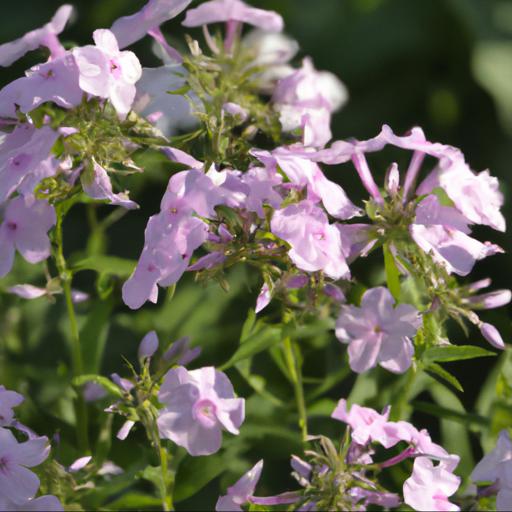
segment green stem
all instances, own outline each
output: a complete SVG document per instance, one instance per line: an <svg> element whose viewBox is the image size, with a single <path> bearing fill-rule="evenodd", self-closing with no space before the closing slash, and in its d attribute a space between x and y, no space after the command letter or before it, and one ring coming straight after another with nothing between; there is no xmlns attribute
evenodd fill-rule
<svg viewBox="0 0 512 512"><path fill-rule="evenodd" d="M68 270L64 256L62 228L63 218L62 212L57 208L56 240L57 246L57 252L55 258L56 264L61 280L65 298L67 312L70 326L71 342L71 353L73 376L77 377L83 374L83 364L79 333L72 297L72 275ZM76 426L78 446L83 452L87 452L89 448L88 439L88 419L86 406L81 389L75 388L77 395L75 402Z"/></svg>
<svg viewBox="0 0 512 512"><path fill-rule="evenodd" d="M304 393L301 368L298 362L295 349L290 338L286 337L283 341L284 353L294 390L295 397L299 418L298 425L301 432L303 444L307 442L308 435L307 422L307 414Z"/></svg>
<svg viewBox="0 0 512 512"><path fill-rule="evenodd" d="M402 387L399 391L393 407L392 406L391 413L392 419L396 421L404 419L404 413L406 409L411 393L418 371L413 365L408 371L406 375L405 381Z"/></svg>
<svg viewBox="0 0 512 512"><path fill-rule="evenodd" d="M169 461L169 457L167 452L159 441L159 453L161 465L161 469L162 489L161 489L163 509L165 511L169 511L174 510L172 496L172 490L174 483L174 477L167 483L168 474L169 472L168 467Z"/></svg>

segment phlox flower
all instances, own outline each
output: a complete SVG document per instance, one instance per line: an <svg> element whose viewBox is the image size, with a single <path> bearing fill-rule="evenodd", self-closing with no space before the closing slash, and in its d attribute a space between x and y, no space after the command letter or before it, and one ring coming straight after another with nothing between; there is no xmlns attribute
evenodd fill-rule
<svg viewBox="0 0 512 512"><path fill-rule="evenodd" d="M30 263L37 263L49 257L51 252L51 245L47 233L55 225L56 219L54 208L46 202L29 197L18 196L7 204L3 222L0 226L0 277L6 275L12 268L16 249L20 252L24 259Z"/></svg>
<svg viewBox="0 0 512 512"><path fill-rule="evenodd" d="M201 220L190 215L175 215L167 210L151 217L145 231L145 245L136 268L123 287L123 300L131 309L138 309L148 300L156 304L158 296L158 283L162 286L170 286L179 280L188 267L192 253L207 240L208 226Z"/></svg>
<svg viewBox="0 0 512 512"><path fill-rule="evenodd" d="M91 198L99 200L106 200L109 204L123 207L127 209L134 209L139 208L137 204L129 199L127 193L122 193L114 194L111 181L106 170L94 160L86 170L81 173L81 181L84 192Z"/></svg>
<svg viewBox="0 0 512 512"><path fill-rule="evenodd" d="M320 72L315 69L310 59L304 59L302 67L293 73L283 78L278 82L272 98L276 109L280 114L280 119L284 131L293 131L299 128L303 130L303 142L305 146L322 147L331 139L330 120L331 114L340 109L347 100L348 94L344 85L334 74L327 72Z"/></svg>
<svg viewBox="0 0 512 512"><path fill-rule="evenodd" d="M450 468L447 468L443 461L436 465L429 458L420 456L415 459L412 474L405 482L403 487L404 501L415 510L422 511L457 511L461 509L457 506L449 501L449 497L455 493L459 487L461 479L452 473Z"/></svg>
<svg viewBox="0 0 512 512"><path fill-rule="evenodd" d="M142 74L142 70L139 60L132 51L120 51L115 35L108 29L98 29L93 34L95 46L90 45L73 49L72 51L80 74L79 79L80 88L85 92L94 96L110 100L119 114L125 116L129 111L133 103L136 93L135 83L139 80Z"/></svg>
<svg viewBox="0 0 512 512"><path fill-rule="evenodd" d="M39 487L39 478L27 468L39 465L48 457L49 451L48 439L45 437L37 437L20 443L8 429L0 428L0 497L14 503L20 505L33 498Z"/></svg>
<svg viewBox="0 0 512 512"><path fill-rule="evenodd" d="M246 473L232 486L227 489L227 494L218 498L215 509L217 512L242 511L241 506L249 503L254 493L262 472L263 466L263 460L261 460Z"/></svg>
<svg viewBox="0 0 512 512"><path fill-rule="evenodd" d="M46 495L31 499L30 499L17 503L1 496L0 497L0 510L16 512L40 512L59 512L64 511L64 509L58 498L52 495Z"/></svg>
<svg viewBox="0 0 512 512"><path fill-rule="evenodd" d="M253 7L240 0L211 0L201 4L196 8L187 11L185 20L182 24L187 27L193 27L215 23L224 22L228 23L232 22L249 24L260 28L267 31L280 32L283 28L283 19L278 13Z"/></svg>
<svg viewBox="0 0 512 512"><path fill-rule="evenodd" d="M279 147L271 152L260 150L252 150L251 154L263 163L269 171L276 173L278 168L286 175L294 187L307 190L307 198L314 203L321 202L329 214L339 219L346 220L362 214L361 210L352 203L341 186L327 179L317 163L313 162L299 152L295 152L293 148Z"/></svg>
<svg viewBox="0 0 512 512"><path fill-rule="evenodd" d="M178 94L169 94L168 91L178 90L184 86L186 79L181 75L186 75L187 71L184 67L174 64L167 65L154 68L143 68L141 78L137 84L137 92L133 106L133 110L150 119L159 130L166 136L171 136L180 131L187 132L197 125L197 119L192 113L191 105L187 98ZM198 101L194 101L194 109L200 112L201 106ZM195 99L192 93L190 97Z"/></svg>
<svg viewBox="0 0 512 512"><path fill-rule="evenodd" d="M29 32L17 40L0 45L0 66L7 67L27 53L42 46L47 47L50 51L53 59L60 56L65 52L57 37L64 29L73 11L73 6L65 4L61 6L50 21L42 27Z"/></svg>
<svg viewBox="0 0 512 512"><path fill-rule="evenodd" d="M354 371L361 373L379 364L386 369L395 373L403 373L410 367L414 351L411 340L421 324L421 317L416 309L412 305L402 304L394 307L395 301L387 288L379 287L365 291L361 301L361 307L346 305L342 306L336 325L336 335L341 342L349 344L348 350L350 366Z"/></svg>
<svg viewBox="0 0 512 512"><path fill-rule="evenodd" d="M353 404L348 411L346 399L341 399L337 405L331 416L333 418L348 424L352 430L351 435L352 439L360 445L365 445L371 442L378 442L388 449L393 446L398 442L395 436L389 434L385 427L388 425L389 413L389 407L384 410L381 415L373 409Z"/></svg>
<svg viewBox="0 0 512 512"><path fill-rule="evenodd" d="M8 426L11 425L14 419L14 413L12 409L22 403L24 399L22 395L13 391L8 390L2 385L0 385L0 427Z"/></svg>
<svg viewBox="0 0 512 512"><path fill-rule="evenodd" d="M161 438L166 438L185 448L193 456L213 454L219 450L222 442L222 431L226 430L234 435L238 435L239 429L245 418L244 399L235 398L233 387L225 374L210 367L188 371L182 366L168 371L159 392L159 400L165 406L160 412L158 420L158 426Z"/></svg>
<svg viewBox="0 0 512 512"><path fill-rule="evenodd" d="M291 245L291 249L288 254L297 267L308 272L322 271L328 276L334 279L349 276L349 269L344 256L339 232L334 225L329 224L327 215L310 201L304 200L297 204L293 204L283 209L275 211L271 221L271 232Z"/></svg>
<svg viewBox="0 0 512 512"><path fill-rule="evenodd" d="M192 0L149 0L145 6L139 11L132 15L121 17L114 22L111 29L117 40L121 49L126 47L141 39L147 34L158 28L162 24L180 14L190 4Z"/></svg>
<svg viewBox="0 0 512 512"><path fill-rule="evenodd" d="M37 183L41 179L56 172L59 164L50 154L52 148L59 136L58 132L47 126L37 129L29 125L20 125L0 142L0 204L5 201L17 190L23 193L32 193L34 182Z"/></svg>
<svg viewBox="0 0 512 512"><path fill-rule="evenodd" d="M496 447L490 452L484 456L480 462L476 465L471 474L471 480L475 482L484 482L497 485L496 507L498 511L509 511L512 507L512 441L506 429L502 430L499 435Z"/></svg>
<svg viewBox="0 0 512 512"><path fill-rule="evenodd" d="M79 85L79 71L74 57L69 51L61 56L42 64L36 65L26 72L26 76L15 80L0 90L0 117L15 118L17 108L23 113L28 113L44 103L51 101L64 108L69 109L81 103L83 92Z"/></svg>
<svg viewBox="0 0 512 512"><path fill-rule="evenodd" d="M253 65L264 69L257 76L260 89L270 94L274 91L276 81L292 74L294 70L289 63L297 53L299 49L297 41L281 33L264 31L265 30L255 29L248 33L242 40L243 47L254 56Z"/></svg>

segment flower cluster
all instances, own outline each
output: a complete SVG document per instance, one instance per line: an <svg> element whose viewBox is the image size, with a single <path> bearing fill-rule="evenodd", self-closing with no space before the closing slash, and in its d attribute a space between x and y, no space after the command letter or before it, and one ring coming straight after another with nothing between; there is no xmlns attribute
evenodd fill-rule
<svg viewBox="0 0 512 512"><path fill-rule="evenodd" d="M39 465L48 458L50 451L48 437L38 436L29 429L15 420L15 416L12 409L23 402L23 396L13 391L7 390L4 386L0 386L0 508L4 510L21 511L25 510L62 511L63 507L55 496L48 495L36 497L40 483L38 476L28 469ZM21 436L26 438L22 443L17 439Z"/></svg>
<svg viewBox="0 0 512 512"><path fill-rule="evenodd" d="M269 497L254 496L264 463L260 461L218 500L216 510L240 510L247 506L285 506L295 510L364 510L368 507L397 508L404 503L415 510L459 510L459 456L449 452L407 421L390 421L390 406L382 412L341 400L331 416L349 426L339 446L325 436L309 436L300 344L294 337L297 327L315 315L328 322L331 336L347 346L349 368L360 374L377 368L414 377L424 370L453 386L459 382L438 364L446 350L467 350L447 340L448 320L473 324L495 349L506 349L498 328L482 320L476 312L509 304L512 292L504 289L481 293L491 281L462 282L480 260L504 251L497 244L475 238L474 225L505 231L499 182L487 171L473 172L460 149L428 140L419 126L399 136L386 124L374 139L332 141L331 116L349 100L346 86L330 72L316 70L310 57L293 67L300 45L283 34L284 22L278 13L253 7L240 0L210 0L186 11L183 27L203 27L204 44L187 35L188 53L170 46L160 26L187 10L192 0L149 0L141 10L92 33L93 44L68 48L59 39L72 15L72 6L62 6L50 22L15 41L0 45L0 65L8 66L34 49L43 48L48 58L0 90L0 278L12 272L17 252L30 264L44 263L45 286L15 285L9 291L27 300L64 294L72 339L76 420L84 455L69 467L69 474L97 464L87 450L87 406L124 418L116 438L124 442L134 427L142 429L159 460L159 477L154 466L140 473L158 489L165 510L171 510L175 468L168 459L173 451L196 457L220 452L225 431L236 437L244 426L246 401L237 395L228 375L211 365L188 369L202 351L184 337L162 350L155 330L148 333L139 344L138 366L125 361L131 377L84 375L79 325L72 305L90 297L71 288L74 273L84 270L98 271L98 302L118 291L131 311L159 301L160 288L173 289L188 271L200 282L216 281L227 291L227 274L234 265L250 265L260 291L244 327L239 350L221 370L235 367L256 392L279 403L241 363L266 349L294 388L303 440L316 448L292 457L291 466L300 489ZM69 210L76 204L92 205L90 223L99 240L109 225L139 206L127 192L130 174L148 172L143 153L158 157L172 171L156 212L148 218L138 263L108 257L88 248L86 259L64 258L62 225ZM40 480L30 469L49 457L48 438L36 436L14 418L12 408L22 403L22 396L0 385L0 510L62 510L59 500L51 495L36 497ZM497 508L504 511L512 505L512 441L504 429L495 448L475 468L470 478L479 485L475 499L496 495ZM353 202L329 166L351 163L369 197L360 204ZM373 252L382 256L383 278L367 287L357 281L355 261ZM390 146L405 153L409 163L405 173L392 161L379 185L369 160ZM129 46L150 35L163 66L145 69ZM390 491L390 467L401 467L400 495ZM104 204L119 207L98 225L94 207ZM469 355L491 353L469 345ZM98 463L94 477L110 471ZM413 381L404 383L405 404Z"/></svg>

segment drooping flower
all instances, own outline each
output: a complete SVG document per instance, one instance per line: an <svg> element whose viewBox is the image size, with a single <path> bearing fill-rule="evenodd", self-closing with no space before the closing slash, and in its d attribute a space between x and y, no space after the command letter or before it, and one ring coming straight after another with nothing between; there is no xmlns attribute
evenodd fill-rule
<svg viewBox="0 0 512 512"><path fill-rule="evenodd" d="M329 224L327 215L310 201L304 200L297 204L293 204L283 209L275 211L271 223L271 232L291 245L289 256L298 268L309 272L322 271L328 276L334 279L349 276L349 270L344 256L339 232L334 225Z"/></svg>
<svg viewBox="0 0 512 512"><path fill-rule="evenodd" d="M46 202L29 197L18 196L7 204L3 222L0 226L0 277L6 275L12 268L16 249L20 252L24 259L30 263L37 263L48 258L51 252L51 245L47 233L55 225L56 219L54 208Z"/></svg>
<svg viewBox="0 0 512 512"><path fill-rule="evenodd" d="M300 128L303 132L303 142L305 146L322 147L331 139L330 120L332 113L340 109L347 100L348 95L345 86L336 76L328 72L320 72L315 69L310 59L304 59L302 68L283 78L278 82L273 95L273 101L276 109L280 114L280 119L284 131L293 131Z"/></svg>
<svg viewBox="0 0 512 512"><path fill-rule="evenodd" d="M132 15L121 17L114 22L111 29L117 40L121 49L130 45L143 38L147 34L167 21L172 19L181 13L190 4L192 0L149 0L145 6L139 11Z"/></svg>
<svg viewBox="0 0 512 512"><path fill-rule="evenodd" d="M414 462L413 471L412 475L406 480L403 487L404 501L415 510L422 511L457 511L461 509L457 506L449 501L449 497L453 495L459 487L461 479L452 473L452 469L446 467L443 461L436 465L427 457L417 457Z"/></svg>
<svg viewBox="0 0 512 512"><path fill-rule="evenodd" d="M96 46L90 45L73 49L73 53L79 70L79 84L83 91L94 96L110 100L119 114L124 116L128 113L132 106L136 93L135 83L139 80L142 74L142 70L139 60L132 51L120 51L116 38L110 30L98 29L92 34Z"/></svg>
<svg viewBox="0 0 512 512"><path fill-rule="evenodd" d="M14 417L14 413L12 409L22 403L24 399L22 395L13 391L8 390L2 385L0 385L0 427L8 426L12 424Z"/></svg>
<svg viewBox="0 0 512 512"><path fill-rule="evenodd" d="M22 442L18 442L12 433L7 428L0 428L0 496L5 499L19 505L33 498L39 487L39 478L31 471L27 468L39 465L48 457L50 448L46 437L39 437Z"/></svg>
<svg viewBox="0 0 512 512"><path fill-rule="evenodd" d="M0 45L0 66L7 67L27 53L42 46L46 47L50 50L52 58L60 57L65 51L59 41L57 36L63 31L73 11L73 6L65 4L61 6L50 21L42 27L29 32L17 40Z"/></svg>
<svg viewBox="0 0 512 512"><path fill-rule="evenodd" d="M496 507L498 511L509 511L512 507L512 441L506 429L502 430L499 435L497 443L495 448L483 457L481 461L476 465L471 474L471 480L475 482L484 482L494 484L497 489Z"/></svg>
<svg viewBox="0 0 512 512"><path fill-rule="evenodd" d="M182 24L187 27L193 27L223 22L228 23L246 23L260 28L267 31L280 32L283 28L283 19L278 13L253 7L240 0L210 0L193 9L187 11L185 20Z"/></svg>
<svg viewBox="0 0 512 512"><path fill-rule="evenodd" d="M93 159L91 164L86 170L81 172L81 182L85 193L91 198L99 200L106 200L110 204L123 207L127 209L137 209L138 205L129 199L128 193L124 192L116 194L113 191L112 184L106 170Z"/></svg>
<svg viewBox="0 0 512 512"><path fill-rule="evenodd" d="M336 335L341 342L349 344L348 350L350 365L353 370L360 373L372 368L378 364L386 369L395 373L403 373L410 367L414 351L411 340L416 333L421 323L421 318L417 310L411 305L403 304L393 307L395 302L389 290L383 287L377 287L366 291L362 298L361 307L348 305L342 306L336 325Z"/></svg>
<svg viewBox="0 0 512 512"><path fill-rule="evenodd" d="M245 418L244 399L235 398L233 387L226 375L212 367L203 368L189 372L183 366L168 371L159 392L159 401L165 405L159 414L158 425L161 437L169 439L183 447L193 456L206 455L212 454L219 450L222 442L222 431L226 430L234 435L238 435L239 429Z"/></svg>
<svg viewBox="0 0 512 512"><path fill-rule="evenodd" d="M242 511L241 506L249 503L251 498L254 494L257 485L260 478L263 467L263 460L261 460L246 473L232 486L227 489L227 494L218 498L215 509L217 512Z"/></svg>

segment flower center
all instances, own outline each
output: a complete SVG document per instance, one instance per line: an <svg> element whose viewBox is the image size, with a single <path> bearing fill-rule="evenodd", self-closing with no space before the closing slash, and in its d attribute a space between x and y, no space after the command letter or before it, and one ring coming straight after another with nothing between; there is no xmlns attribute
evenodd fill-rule
<svg viewBox="0 0 512 512"><path fill-rule="evenodd" d="M7 224L7 228L11 231L16 231L18 227L16 223L12 221L8 221Z"/></svg>
<svg viewBox="0 0 512 512"><path fill-rule="evenodd" d="M8 473L8 469L9 461L7 457L5 456L4 456L0 458L0 473L2 474L6 474Z"/></svg>
<svg viewBox="0 0 512 512"><path fill-rule="evenodd" d="M204 427L209 429L214 427L217 423L216 413L217 409L216 405L212 401L208 399L201 399L196 402L193 409L193 415L196 420Z"/></svg>
<svg viewBox="0 0 512 512"><path fill-rule="evenodd" d="M29 163L31 160L31 156L25 153L22 153L10 159L10 166L12 169L19 170L27 167Z"/></svg>

